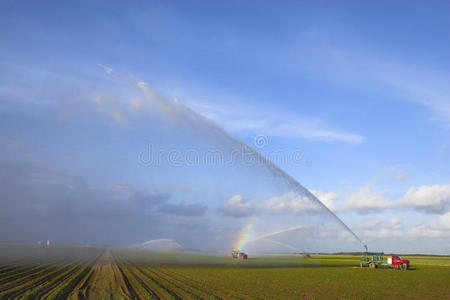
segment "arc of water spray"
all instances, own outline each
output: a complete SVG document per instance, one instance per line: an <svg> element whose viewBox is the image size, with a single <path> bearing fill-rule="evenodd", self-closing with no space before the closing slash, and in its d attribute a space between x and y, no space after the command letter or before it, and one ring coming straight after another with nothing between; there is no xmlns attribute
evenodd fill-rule
<svg viewBox="0 0 450 300"><path fill-rule="evenodd" d="M345 229L358 241L365 247L367 247L362 240L338 217L314 195L297 181L269 159L265 157L259 152L245 143L231 136L212 121L194 111L188 107L182 104L178 101L172 102L156 96L143 81L137 81L132 78L124 76L110 68L103 65L98 65L101 67L109 74L134 85L145 95L147 99L154 102L165 111L170 111L175 114L177 114L180 119L185 121L187 125L195 129L195 125L191 121L196 120L211 129L216 135L226 141L233 143L254 156L258 162L262 163L273 176L281 178L285 180L290 188L295 192L306 196L312 201L327 212ZM189 115L183 115L184 110Z"/></svg>
<svg viewBox="0 0 450 300"><path fill-rule="evenodd" d="M296 226L298 227L294 227L279 231L270 233L253 239L247 242L249 243L267 239L281 234L304 229L310 228L306 226Z"/></svg>
<svg viewBox="0 0 450 300"><path fill-rule="evenodd" d="M266 241L272 242L272 243L283 246L287 248L295 251L300 252L300 250L296 248L289 244L280 242L275 240L269 239L263 239Z"/></svg>
<svg viewBox="0 0 450 300"><path fill-rule="evenodd" d="M304 187L297 181L269 159L265 157L259 152L250 146L243 142L231 136L222 129L212 122L204 117L198 114L194 111L188 107L184 106L184 108L196 117L211 125L216 132L224 137L224 139L228 140L242 147L246 150L253 154L257 159L260 162L267 168L272 175L286 180L288 184L295 192L303 194L307 196L311 200L327 211L331 216L349 232L351 233L354 238L358 241L365 247L366 247L365 243L337 216L325 205L315 196L307 189Z"/></svg>
<svg viewBox="0 0 450 300"><path fill-rule="evenodd" d="M291 176L284 171L278 166L269 159L265 157L259 152L250 146L243 142L229 135L223 130L215 124L209 120L199 115L191 109L185 106L185 109L197 117L202 119L209 124L220 134L227 140L239 145L254 155L269 171L273 175L285 179L290 187L297 193L302 193L315 203L324 209L340 224L358 241L365 247L366 247L365 243L338 217L325 205L315 196L307 189L304 187Z"/></svg>
<svg viewBox="0 0 450 300"><path fill-rule="evenodd" d="M276 240L270 239L276 236L281 234L295 231L310 228L306 226L296 226L298 227L288 228L288 229L270 233L253 239L247 242L247 244L248 244L262 240L271 242L288 248L292 250L294 250L300 252L300 250L291 245L287 243L283 243Z"/></svg>

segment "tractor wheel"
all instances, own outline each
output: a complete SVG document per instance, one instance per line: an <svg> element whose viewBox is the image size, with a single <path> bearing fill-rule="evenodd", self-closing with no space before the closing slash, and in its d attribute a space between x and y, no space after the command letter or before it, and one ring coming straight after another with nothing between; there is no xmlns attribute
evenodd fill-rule
<svg viewBox="0 0 450 300"><path fill-rule="evenodd" d="M376 268L376 264L372 262L372 263L369 264L369 268L374 269Z"/></svg>
<svg viewBox="0 0 450 300"><path fill-rule="evenodd" d="M407 268L407 265L404 263L401 264L401 269L404 270L408 269Z"/></svg>

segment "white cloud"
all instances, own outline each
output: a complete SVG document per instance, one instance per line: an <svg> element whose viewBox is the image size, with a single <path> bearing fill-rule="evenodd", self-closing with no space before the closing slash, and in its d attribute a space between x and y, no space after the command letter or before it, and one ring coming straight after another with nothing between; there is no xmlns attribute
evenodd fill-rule
<svg viewBox="0 0 450 300"><path fill-rule="evenodd" d="M252 215L256 214L259 210L260 206L259 206L258 202L245 199L243 197L241 194L236 194L218 208L219 212L225 215L237 217L243 217Z"/></svg>
<svg viewBox="0 0 450 300"><path fill-rule="evenodd" d="M450 211L450 185L425 185L418 187L411 187L400 200L391 201L384 197L383 195L375 193L370 185L367 185L357 193L350 196L344 203L342 211L353 211L362 214L381 212L388 209L401 208L411 208L419 211L423 211L430 214L443 214Z"/></svg>
<svg viewBox="0 0 450 300"><path fill-rule="evenodd" d="M425 185L418 187L411 187L400 200L391 200L376 192L371 185L368 184L355 193L349 196L338 205L336 200L340 197L337 193L311 190L312 193L326 206L333 212L354 212L360 214L381 213L387 210L399 208L404 209L413 209L431 214L444 214L450 211L450 185ZM283 213L289 211L296 213L301 211L314 209L313 204L309 199L296 196L292 192L273 198L264 204L266 212L273 213Z"/></svg>
<svg viewBox="0 0 450 300"><path fill-rule="evenodd" d="M364 239L364 240L371 239L397 238L403 236L403 219L400 217L392 217L392 218L384 222L378 219L370 219L360 224L353 226L354 231L356 231L360 237Z"/></svg>
<svg viewBox="0 0 450 300"><path fill-rule="evenodd" d="M332 211L337 211L338 209L334 201L338 196L339 195L333 192L324 192L317 190L311 190L312 193L328 208Z"/></svg>
<svg viewBox="0 0 450 300"><path fill-rule="evenodd" d="M270 199L265 203L264 208L265 212L271 214L297 214L301 212L306 212L317 211L322 208L308 197L303 195L296 195L293 191Z"/></svg>
<svg viewBox="0 0 450 300"><path fill-rule="evenodd" d="M412 186L399 201L390 200L382 195L373 190L372 186L368 184L362 188L356 193L351 195L344 200L340 206L335 203L339 195L333 192L326 192L314 190L311 191L324 205L334 212L352 212L363 215L374 213L381 213L387 210L399 208L404 209L410 208L432 214L444 214L450 211L450 185L434 185L430 186L424 185L417 188ZM245 199L240 194L236 195L231 198L218 209L226 215L239 216L247 216L259 213L276 214L297 214L303 212L320 211L321 207L309 198L303 195L298 195L293 192L289 192L272 198L266 201L262 202L253 201Z"/></svg>
<svg viewBox="0 0 450 300"><path fill-rule="evenodd" d="M374 247L378 251L389 251L396 252L401 251L405 253L429 253L448 254L450 249L450 213L448 213L423 222L419 224L415 224L411 220L405 219L399 216L395 216L385 221L377 218L373 218L367 219L361 223L350 227L357 233L359 237L369 245L369 249Z"/></svg>
<svg viewBox="0 0 450 300"><path fill-rule="evenodd" d="M98 64L98 66L104 69L107 74L112 75L114 74L114 70L111 68L102 64Z"/></svg>
<svg viewBox="0 0 450 300"><path fill-rule="evenodd" d="M416 186L411 187L399 202L399 206L405 206L430 213L442 214L450 211L450 185L441 185L437 184L435 185L424 185L417 188Z"/></svg>
<svg viewBox="0 0 450 300"><path fill-rule="evenodd" d="M235 195L217 208L219 212L225 215L237 217L243 217L261 213L270 214L298 214L304 212L315 212L319 211L323 208L305 195L298 195L293 192L289 192L279 196L273 197L266 201L262 202L254 201L246 199L240 194Z"/></svg>
<svg viewBox="0 0 450 300"><path fill-rule="evenodd" d="M417 225L411 225L405 226L403 218L399 216L395 216L386 221L382 221L377 218L373 219L369 219L359 224L352 226L352 229L365 239L378 238L401 238L402 241L420 238L439 238L450 237L450 212L439 216L429 221L423 222Z"/></svg>
<svg viewBox="0 0 450 300"><path fill-rule="evenodd" d="M354 211L360 214L366 214L374 212L379 212L393 207L394 203L388 200L380 194L375 193L370 185L366 185L357 193L352 195L346 199L343 206L343 210L348 211Z"/></svg>
<svg viewBox="0 0 450 300"><path fill-rule="evenodd" d="M411 238L450 238L450 212L438 216L429 222L423 222L418 225L414 227L409 231L407 235Z"/></svg>
<svg viewBox="0 0 450 300"><path fill-rule="evenodd" d="M386 227L390 228L391 229L401 229L403 226L403 218L399 216L394 216L396 217L392 217L389 221L385 223Z"/></svg>

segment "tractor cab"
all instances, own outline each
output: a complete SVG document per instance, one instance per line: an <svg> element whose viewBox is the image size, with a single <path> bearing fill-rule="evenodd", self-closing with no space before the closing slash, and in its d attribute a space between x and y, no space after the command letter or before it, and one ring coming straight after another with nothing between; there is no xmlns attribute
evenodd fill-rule
<svg viewBox="0 0 450 300"><path fill-rule="evenodd" d="M388 257L388 265L391 265L393 269L394 268L401 269L405 270L409 268L410 263L409 260L403 259L399 256L395 255L394 256Z"/></svg>

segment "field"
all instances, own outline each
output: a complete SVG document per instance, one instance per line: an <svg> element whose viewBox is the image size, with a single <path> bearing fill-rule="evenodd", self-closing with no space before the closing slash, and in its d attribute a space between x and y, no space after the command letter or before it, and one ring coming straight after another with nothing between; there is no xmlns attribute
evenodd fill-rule
<svg viewBox="0 0 450 300"><path fill-rule="evenodd" d="M409 257L412 266L411 270L403 271L388 269L378 269L359 268L359 256L329 255L314 255L308 259L295 255L262 256L252 257L245 261L223 257L160 253L147 251L126 249L111 249L90 247L21 245L4 244L0 246L0 299L146 299L150 298L167 299L302 299L450 299L450 258L425 256Z"/></svg>

